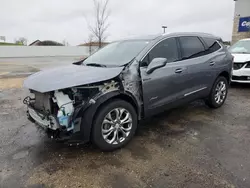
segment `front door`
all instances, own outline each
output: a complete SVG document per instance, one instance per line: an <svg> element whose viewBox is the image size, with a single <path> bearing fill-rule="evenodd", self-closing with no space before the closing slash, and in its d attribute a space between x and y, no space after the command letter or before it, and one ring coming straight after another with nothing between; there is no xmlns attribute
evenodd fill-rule
<svg viewBox="0 0 250 188"><path fill-rule="evenodd" d="M180 54L177 46L178 46L176 38L169 38L162 41L155 46L146 56L142 61L140 69L141 73L143 93L144 107L146 117L147 116L152 115L167 108L166 107L177 100L182 92L186 87L186 80L188 75L187 72L187 68L184 63L180 61ZM147 67L151 61L155 58L159 58L159 57L167 59L167 63L164 67L157 69L153 72L149 74L146 73Z"/></svg>

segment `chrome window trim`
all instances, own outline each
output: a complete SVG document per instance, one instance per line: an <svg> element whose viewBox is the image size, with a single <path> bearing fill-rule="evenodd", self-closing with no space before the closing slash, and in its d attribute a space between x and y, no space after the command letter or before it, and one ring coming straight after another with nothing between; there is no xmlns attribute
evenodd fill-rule
<svg viewBox="0 0 250 188"><path fill-rule="evenodd" d="M167 39L173 38L186 37L196 37L201 38L199 37L203 38L200 36L196 36L186 35L182 35L180 36L173 36L164 38L159 41L152 46L145 54L140 60L139 62L143 62L142 61L149 53L153 48L161 42ZM211 54L215 53L221 50L222 48L223 50L223 47L218 40L215 39L215 40L219 45L220 47L221 48L216 51L211 53L210 54ZM186 60L181 60L173 62L175 63L188 60L190 59L185 59ZM193 59L194 59L202 57L203 56L200 56L198 57L190 58ZM209 55L209 54L208 54L204 55L204 56Z"/></svg>

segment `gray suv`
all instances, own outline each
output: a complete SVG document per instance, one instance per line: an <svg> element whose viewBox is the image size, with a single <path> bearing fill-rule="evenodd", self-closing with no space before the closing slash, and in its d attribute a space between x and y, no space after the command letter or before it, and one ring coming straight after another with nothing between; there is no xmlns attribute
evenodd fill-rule
<svg viewBox="0 0 250 188"><path fill-rule="evenodd" d="M70 143L83 143L91 141L102 150L109 151L119 148L127 144L134 135L140 120L158 113L197 99L204 99L209 107L216 108L222 106L226 99L231 76L233 57L223 45L220 38L208 34L198 33L175 33L163 35L132 39L114 42L104 47L86 59L67 66L39 72L30 76L25 80L24 85L32 93L23 100L27 107L27 114L29 119L45 129L50 138L66 141Z"/></svg>

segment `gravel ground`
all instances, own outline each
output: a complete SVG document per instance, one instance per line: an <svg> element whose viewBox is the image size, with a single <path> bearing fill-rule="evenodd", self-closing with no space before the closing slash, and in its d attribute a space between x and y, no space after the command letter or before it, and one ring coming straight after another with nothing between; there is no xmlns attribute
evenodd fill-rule
<svg viewBox="0 0 250 188"><path fill-rule="evenodd" d="M1 79L0 77L0 91L4 89L17 88L18 88L22 87L24 78L20 78L14 77L16 78L11 78ZM1 97L1 94L0 96ZM1 98L0 99L1 101Z"/></svg>
<svg viewBox="0 0 250 188"><path fill-rule="evenodd" d="M21 187L36 188L62 188L67 187L71 188L80 187L85 188L94 187L111 187L115 188L136 187L156 187L169 188L188 187L192 188L217 187L240 187L245 188L250 187L250 127L250 85L235 85L230 90L228 98L224 106L216 110L209 109L200 101L164 113L142 122L136 136L128 146L120 150L110 153L103 153L87 145L76 147L72 147L50 141L42 131L38 129L26 119L25 110L22 100L28 91L18 88L0 89L0 188L17 188Z"/></svg>

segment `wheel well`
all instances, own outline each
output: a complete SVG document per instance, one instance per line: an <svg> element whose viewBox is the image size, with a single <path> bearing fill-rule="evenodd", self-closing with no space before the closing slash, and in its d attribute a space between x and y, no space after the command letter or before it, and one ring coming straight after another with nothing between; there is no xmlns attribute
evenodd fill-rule
<svg viewBox="0 0 250 188"><path fill-rule="evenodd" d="M97 112L98 114L99 109L100 109L108 103L116 99L120 99L125 101L131 104L134 108L137 114L139 119L141 118L141 114L140 114L138 106L134 100L133 99L133 98L125 94L118 94L120 95L116 95L110 98L98 106L97 110L96 111L94 116L96 116Z"/></svg>
<svg viewBox="0 0 250 188"><path fill-rule="evenodd" d="M141 118L141 110L138 106L135 99L134 100L132 96L129 96L129 94L125 94L117 93L114 92L114 93L107 94L96 101L96 104L91 105L87 110L82 112L81 114L84 114L83 121L81 126L82 126L84 122L85 124L83 127L82 132L84 135L85 140L90 141L92 132L92 127L93 123L96 118L96 116L103 106L108 105L106 104L116 99L124 100L125 101L129 103L133 106L135 110L138 115L138 120L142 119Z"/></svg>
<svg viewBox="0 0 250 188"><path fill-rule="evenodd" d="M221 76L222 76L226 78L229 84L230 82L230 77L228 72L227 71L223 71L223 72L218 75Z"/></svg>

